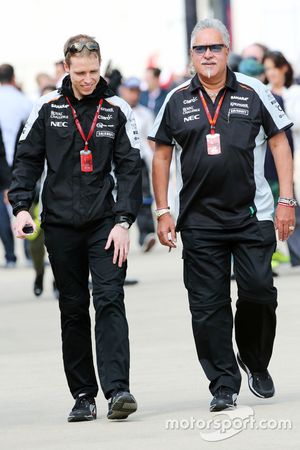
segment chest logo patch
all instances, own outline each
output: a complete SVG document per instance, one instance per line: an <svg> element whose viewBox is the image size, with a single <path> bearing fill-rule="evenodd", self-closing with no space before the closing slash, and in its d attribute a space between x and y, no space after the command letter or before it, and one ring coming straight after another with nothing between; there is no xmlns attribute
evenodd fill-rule
<svg viewBox="0 0 300 450"><path fill-rule="evenodd" d="M115 133L111 131L103 130L97 130L96 133L96 137L108 137L106 138L114 139L115 137Z"/></svg>
<svg viewBox="0 0 300 450"><path fill-rule="evenodd" d="M67 128L68 126L68 122L66 121L55 121L51 120L50 122L50 126L52 127L56 127L60 128L62 127Z"/></svg>
<svg viewBox="0 0 300 450"><path fill-rule="evenodd" d="M200 118L200 114L193 114L195 115L191 115L187 117L184 117L184 122L188 122L192 121L197 120Z"/></svg>
<svg viewBox="0 0 300 450"><path fill-rule="evenodd" d="M245 116L248 116L249 114L249 110L238 108L231 108L229 109L229 113L230 115L235 114L237 114Z"/></svg>

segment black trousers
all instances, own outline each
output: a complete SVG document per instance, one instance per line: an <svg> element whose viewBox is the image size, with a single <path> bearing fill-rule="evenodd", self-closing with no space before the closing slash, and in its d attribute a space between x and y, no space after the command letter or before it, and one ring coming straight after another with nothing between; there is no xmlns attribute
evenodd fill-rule
<svg viewBox="0 0 300 450"><path fill-rule="evenodd" d="M62 344L64 367L69 387L74 398L81 393L87 393L93 396L97 396L98 388L93 361L91 335L91 324L89 311L90 297L88 286L89 271L91 272L93 288L93 300L95 311L95 335L98 372L101 385L105 397L109 398L112 391L116 389L129 389L129 351L128 328L125 312L123 286L126 274L126 263L121 269L112 263L113 247L108 250L104 249L108 235L114 224L112 219L106 219L101 222L84 228L77 229L67 226L44 225L45 241L56 283L60 293L59 304L61 315Z"/></svg>
<svg viewBox="0 0 300 450"><path fill-rule="evenodd" d="M12 231L10 218L8 213L7 208L3 200L3 192L0 191L0 239L2 240L5 252L5 256L6 262L16 262L16 259L14 245L14 237Z"/></svg>
<svg viewBox="0 0 300 450"><path fill-rule="evenodd" d="M276 244L274 225L270 220L252 223L243 229L233 230L209 230L191 229L181 231L181 237L183 242L184 280L188 293L194 337L199 360L210 383L210 390L213 395L220 385L231 387L238 393L240 388L241 376L233 349L232 340L233 318L231 306L230 289L231 255L234 259L234 267L238 289L237 311L235 317L235 338L241 358L252 371L266 371L272 354L276 325L277 292L273 284L271 260Z"/></svg>
<svg viewBox="0 0 300 450"><path fill-rule="evenodd" d="M151 205L153 201L150 184L149 171L145 161L142 158L142 185L143 199L143 203L141 207L137 216L137 220L136 220L139 231L139 245L142 246L147 235L155 232L155 227L153 218Z"/></svg>

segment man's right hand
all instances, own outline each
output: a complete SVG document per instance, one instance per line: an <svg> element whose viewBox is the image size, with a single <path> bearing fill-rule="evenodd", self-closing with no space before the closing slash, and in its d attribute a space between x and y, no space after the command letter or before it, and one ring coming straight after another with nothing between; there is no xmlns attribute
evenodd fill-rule
<svg viewBox="0 0 300 450"><path fill-rule="evenodd" d="M171 214L167 213L163 215L158 219L158 224L157 231L158 237L161 244L167 246L171 249L172 248L176 248L176 237L175 224Z"/></svg>
<svg viewBox="0 0 300 450"><path fill-rule="evenodd" d="M32 226L34 231L36 230L36 225L29 212L27 211L20 211L17 215L13 227L15 234L16 237L21 239L25 239L27 235L23 232L23 228L27 225Z"/></svg>

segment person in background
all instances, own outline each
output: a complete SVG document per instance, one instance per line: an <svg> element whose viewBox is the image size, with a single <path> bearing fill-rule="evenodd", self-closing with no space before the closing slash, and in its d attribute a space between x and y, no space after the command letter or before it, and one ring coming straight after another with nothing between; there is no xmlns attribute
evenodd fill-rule
<svg viewBox="0 0 300 450"><path fill-rule="evenodd" d="M60 61L55 62L55 73L54 77L56 88L60 88L63 80L67 74L65 71L64 62L63 60L58 60Z"/></svg>
<svg viewBox="0 0 300 450"><path fill-rule="evenodd" d="M41 72L36 75L36 81L38 89L38 90L37 94L39 98L45 90L48 90L50 86L56 85L54 78L50 76L50 75L46 73Z"/></svg>
<svg viewBox="0 0 300 450"><path fill-rule="evenodd" d="M153 198L150 185L150 175L153 155L153 151L147 138L153 126L154 120L154 115L148 108L140 104L139 101L141 91L140 86L140 80L135 77L130 77L123 81L119 90L120 96L130 105L133 110L140 138L141 146L142 170L143 200L143 204L137 216L137 224L139 231L139 243L145 253L150 251L156 243L154 222L152 213L152 209Z"/></svg>
<svg viewBox="0 0 300 450"><path fill-rule="evenodd" d="M10 231L5 228L9 222L9 217L6 217L6 220L4 220L4 215L8 216L8 212L6 206L8 203L7 193L10 185L11 179L11 171L8 164L6 159L6 155L3 141L1 129L0 130L0 238L2 241L4 246L6 263L5 267L8 268L13 260L14 259L14 255L11 251L10 243L5 242Z"/></svg>
<svg viewBox="0 0 300 450"><path fill-rule="evenodd" d="M32 105L25 95L17 87L14 69L10 64L2 64L0 67L0 127L2 131L2 137L4 144L6 159L10 169L12 170L17 142L23 127L30 113ZM14 268L16 264L16 257L14 249L14 237L11 228L11 209L9 205L4 204L3 200L3 196L0 197L0 218L2 233L2 240L4 244L6 256L6 268ZM25 252L26 255L26 247Z"/></svg>
<svg viewBox="0 0 300 450"><path fill-rule="evenodd" d="M141 91L140 100L141 105L148 107L153 112L156 117L165 99L167 94L167 90L160 88L160 78L161 70L158 68L152 67L147 69L145 75L145 79L147 86L147 90Z"/></svg>
<svg viewBox="0 0 300 450"><path fill-rule="evenodd" d="M7 192L11 181L11 171L8 164L6 159L6 155L3 141L1 129L0 130L0 195L4 196L3 197L4 204L8 204ZM0 231L2 237L1 229L0 225Z"/></svg>
<svg viewBox="0 0 300 450"><path fill-rule="evenodd" d="M238 69L237 71L244 74L248 76L254 77L259 80L263 82L265 78L264 72L264 68L263 64L253 57L250 57L242 59L241 60L238 65Z"/></svg>
<svg viewBox="0 0 300 450"><path fill-rule="evenodd" d="M231 52L230 52L228 60L228 67L234 72L238 71L238 67L242 59L242 58L239 54Z"/></svg>
<svg viewBox="0 0 300 450"><path fill-rule="evenodd" d="M263 61L267 81L273 94L279 96L282 100L282 108L288 116L293 121L294 125L291 130L291 137L293 150L294 164L294 184L295 196L299 203L300 195L300 86L294 83L294 72L292 66L282 53L278 51L270 51L265 54ZM287 241L290 257L291 267L300 266L300 210L299 205L295 208L296 216L296 227L294 233ZM278 196L278 186L277 173L273 171L273 190L275 190L275 196ZM267 155L268 157L267 164L273 168L271 155Z"/></svg>
<svg viewBox="0 0 300 450"><path fill-rule="evenodd" d="M36 227L35 231L32 235L28 235L26 239L29 241L29 251L32 261L35 274L35 278L33 288L34 295L38 297L43 293L43 286L45 266L44 255L45 257L44 238L44 234L42 229L40 226L39 213L40 215L39 198L39 193L40 183L37 183L36 194L32 205L30 209L30 213L35 223Z"/></svg>
<svg viewBox="0 0 300 450"><path fill-rule="evenodd" d="M263 44L259 43L253 43L244 48L241 55L243 59L250 58L255 58L258 62L262 63L264 58L265 53L269 50L268 47Z"/></svg>
<svg viewBox="0 0 300 450"><path fill-rule="evenodd" d="M276 168L270 147L267 145L264 169L264 174L270 186L273 196L275 204L277 204L279 195L279 186ZM263 82L265 81L265 70L263 64L253 57L242 59L239 65L239 72L240 72L248 76L254 77ZM289 262L290 258L282 251L282 247L288 245L277 240L277 247L272 257L272 267L273 277L277 277L279 273L274 270L281 263ZM290 147L293 153L293 145L291 128L285 131ZM283 102L282 97L273 93L275 99L278 103L279 107L283 108ZM293 234L294 237L295 232Z"/></svg>
<svg viewBox="0 0 300 450"><path fill-rule="evenodd" d="M255 59L260 63L262 63L264 58L265 53L269 50L268 47L263 44L259 43L253 43L244 48L241 55L242 59L246 59L250 58ZM264 74L261 74L260 79L263 83L266 83L266 80Z"/></svg>
<svg viewBox="0 0 300 450"><path fill-rule="evenodd" d="M40 218L41 208L40 197L41 185L45 178L45 170L40 180L37 182L35 194L33 203L30 209L30 213L36 225L36 231L31 235L26 237L26 241L28 241L29 251L35 275L33 287L34 295L38 297L42 295L44 288L45 259L44 232L40 225ZM43 87L41 94L42 96L47 94L56 90L56 86L51 85ZM59 293L54 279L52 282L54 296L57 300L59 297Z"/></svg>

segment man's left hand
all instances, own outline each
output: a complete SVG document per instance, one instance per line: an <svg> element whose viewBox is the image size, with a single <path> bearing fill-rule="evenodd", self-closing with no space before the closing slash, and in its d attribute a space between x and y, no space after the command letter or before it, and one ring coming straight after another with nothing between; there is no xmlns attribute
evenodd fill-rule
<svg viewBox="0 0 300 450"><path fill-rule="evenodd" d="M109 249L112 243L114 244L113 264L116 264L118 261L118 266L122 268L122 264L126 261L129 251L130 242L129 235L129 231L121 227L120 225L116 224L112 229L109 235L105 246L105 250Z"/></svg>
<svg viewBox="0 0 300 450"><path fill-rule="evenodd" d="M276 209L275 218L275 227L278 231L278 237L280 241L286 241L293 232L295 228L295 207L289 207L278 204Z"/></svg>

